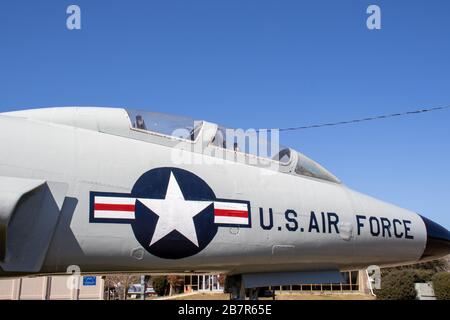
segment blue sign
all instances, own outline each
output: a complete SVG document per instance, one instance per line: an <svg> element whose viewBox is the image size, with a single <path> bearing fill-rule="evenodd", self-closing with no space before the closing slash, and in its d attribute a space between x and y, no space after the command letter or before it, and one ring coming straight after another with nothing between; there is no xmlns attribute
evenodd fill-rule
<svg viewBox="0 0 450 320"><path fill-rule="evenodd" d="M83 286L96 286L96 276L83 276Z"/></svg>

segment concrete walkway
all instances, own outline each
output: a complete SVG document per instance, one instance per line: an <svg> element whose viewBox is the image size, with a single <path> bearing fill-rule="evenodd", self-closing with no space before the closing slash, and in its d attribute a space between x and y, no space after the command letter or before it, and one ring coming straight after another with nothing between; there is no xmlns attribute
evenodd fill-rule
<svg viewBox="0 0 450 320"><path fill-rule="evenodd" d="M198 294L198 292L189 292L191 293L186 293L180 294L169 296L159 297L152 300L169 300L179 298L187 297L193 295Z"/></svg>

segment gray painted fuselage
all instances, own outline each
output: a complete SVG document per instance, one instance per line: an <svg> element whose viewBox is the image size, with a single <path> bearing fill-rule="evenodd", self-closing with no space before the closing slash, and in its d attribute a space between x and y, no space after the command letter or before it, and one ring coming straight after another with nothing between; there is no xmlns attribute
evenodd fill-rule
<svg viewBox="0 0 450 320"><path fill-rule="evenodd" d="M132 271L141 272L194 272L213 271L233 273L298 271L306 270L350 270L375 265L391 265L416 262L421 259L427 244L426 224L418 214L386 203L354 191L342 184L267 169L228 160L215 163L213 156L182 150L193 158L192 163L173 164L173 147L133 136L125 112L120 109L87 109L81 112L76 108L68 108L61 117L55 110L41 114L37 111L0 115L0 177L10 177L42 180L66 184L67 188L63 206L41 268L37 273L65 273L69 265L78 265L83 273L97 273ZM251 228L220 227L214 239L200 252L192 256L175 260L159 258L142 249L129 224L115 224L89 223L90 192L130 193L133 186L142 174L153 168L176 167L189 171L204 180L219 198L250 201ZM337 231L334 225L329 225L328 213L333 213L339 218ZM383 218L390 225L384 229L382 223L377 235L374 224L381 223ZM318 220L315 228L311 228L311 214ZM270 211L273 215L273 225L268 227ZM297 224L286 218L294 218Z"/></svg>

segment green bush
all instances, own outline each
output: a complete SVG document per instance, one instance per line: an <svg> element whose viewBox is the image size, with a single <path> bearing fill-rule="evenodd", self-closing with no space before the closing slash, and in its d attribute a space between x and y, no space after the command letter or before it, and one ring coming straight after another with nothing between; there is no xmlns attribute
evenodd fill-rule
<svg viewBox="0 0 450 320"><path fill-rule="evenodd" d="M450 273L446 272L441 272L436 274L435 274L432 279L435 294L437 299L440 300L450 300Z"/></svg>
<svg viewBox="0 0 450 320"><path fill-rule="evenodd" d="M154 291L159 295L157 296L161 296L165 295L167 289L167 285L168 285L166 277L156 277L152 278L152 284Z"/></svg>
<svg viewBox="0 0 450 320"><path fill-rule="evenodd" d="M435 273L433 270L427 270L420 269L416 270L411 270L414 271L414 282L417 283L423 283L432 281L432 278Z"/></svg>
<svg viewBox="0 0 450 320"><path fill-rule="evenodd" d="M416 293L414 285L415 280L417 275L415 270L393 270L382 277L381 285L381 289L375 291L376 296L377 294L377 299L386 300L412 300L416 298Z"/></svg>

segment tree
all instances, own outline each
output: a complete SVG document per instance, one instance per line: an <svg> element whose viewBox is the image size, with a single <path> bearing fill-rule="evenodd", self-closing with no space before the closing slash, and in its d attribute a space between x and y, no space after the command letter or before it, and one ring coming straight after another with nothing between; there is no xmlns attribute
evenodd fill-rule
<svg viewBox="0 0 450 320"><path fill-rule="evenodd" d="M124 274L126 275L112 275L106 276L105 281L106 286L109 287L114 287L119 296L119 299L126 300L127 300L127 294L129 289L132 284L139 283L140 281L140 276L136 275L128 274Z"/></svg>
<svg viewBox="0 0 450 320"><path fill-rule="evenodd" d="M394 269L404 270L407 269L414 269L427 270L431 271L435 273L444 271L448 270L448 263L446 259L442 259L438 260L435 260L427 262L420 263L412 265L398 267Z"/></svg>
<svg viewBox="0 0 450 320"><path fill-rule="evenodd" d="M382 283L381 289L375 290L375 294L377 295L377 299L386 300L412 300L416 298L416 293L414 284L415 280L415 270L393 270L386 275L382 277Z"/></svg>
<svg viewBox="0 0 450 320"><path fill-rule="evenodd" d="M226 274L220 274L218 275L218 279L219 285L223 288L225 286L226 278L227 277Z"/></svg>
<svg viewBox="0 0 450 320"><path fill-rule="evenodd" d="M167 276L167 282L169 285L169 294L170 296L173 295L176 290L176 288L183 285L184 283L184 278L179 276L171 275L169 276Z"/></svg>
<svg viewBox="0 0 450 320"><path fill-rule="evenodd" d="M165 295L167 286L167 280L166 278L162 276L157 276L159 277L154 277L151 279L153 290L159 295L157 296L161 296Z"/></svg>
<svg viewBox="0 0 450 320"><path fill-rule="evenodd" d="M382 269L382 276L381 289L375 291L378 299L393 300L408 300L416 298L415 283L421 283L433 281L434 282L433 276L443 271L448 270L448 263L446 259L442 259L433 261L411 265ZM443 282L444 280L438 277L436 281Z"/></svg>
<svg viewBox="0 0 450 320"><path fill-rule="evenodd" d="M435 274L432 279L433 283L434 291L437 299L440 300L450 300L450 273L446 272L442 272Z"/></svg>

